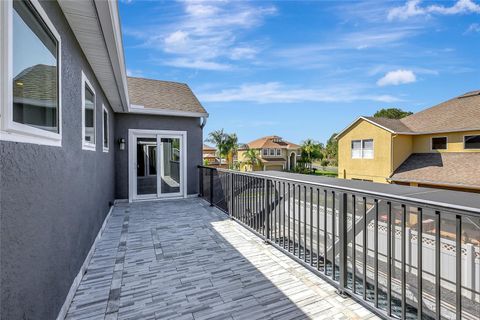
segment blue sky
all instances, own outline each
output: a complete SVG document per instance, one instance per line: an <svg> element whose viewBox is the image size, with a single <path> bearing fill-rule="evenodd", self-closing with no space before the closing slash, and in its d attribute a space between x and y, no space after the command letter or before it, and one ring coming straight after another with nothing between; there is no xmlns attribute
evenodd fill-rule
<svg viewBox="0 0 480 320"><path fill-rule="evenodd" d="M134 76L183 82L190 86L210 115L204 134L221 128L238 134L240 142L246 142L262 136L276 134L293 142L300 142L308 137L324 143L332 133L340 131L360 115L371 115L381 107L396 107L415 112L471 90L480 89L480 0L443 1L371 2L325 1L140 1L121 1L120 8L128 74Z"/></svg>

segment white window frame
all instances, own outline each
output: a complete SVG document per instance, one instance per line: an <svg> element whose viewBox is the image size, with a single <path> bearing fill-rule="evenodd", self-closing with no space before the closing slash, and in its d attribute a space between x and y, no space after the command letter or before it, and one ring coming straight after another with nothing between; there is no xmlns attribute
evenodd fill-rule
<svg viewBox="0 0 480 320"><path fill-rule="evenodd" d="M269 156L275 156L276 154L276 153L275 149L271 149L270 147L269 152Z"/></svg>
<svg viewBox="0 0 480 320"><path fill-rule="evenodd" d="M261 149L263 150L262 153L263 156L268 156L269 154L269 149L267 148L263 148L265 149Z"/></svg>
<svg viewBox="0 0 480 320"><path fill-rule="evenodd" d="M94 89L90 82L82 70L82 81L81 83L82 87L81 91L82 97L81 96L82 102L81 106L82 118L82 150L96 151L97 138L96 136L97 126L96 121L97 115L96 104L97 106L96 99L96 94ZM85 86L87 85L94 95L94 113L93 111L94 117L93 121L94 123L94 143L88 142L85 139ZM103 146L103 140L102 143Z"/></svg>
<svg viewBox="0 0 480 320"><path fill-rule="evenodd" d="M13 71L12 67L13 49L13 4L12 0L5 1L0 1L0 98L0 140L28 143L61 147L62 143L62 79L61 56L62 47L60 35L50 20L40 4L38 0L28 0L31 4L56 40L57 42L57 87L58 92L57 97L58 109L57 113L58 121L58 134L33 127L26 124L17 123L13 121Z"/></svg>
<svg viewBox="0 0 480 320"><path fill-rule="evenodd" d="M372 138L368 139L357 139L351 140L350 144L351 154L351 159L363 159L370 160L374 159L375 155L375 148L374 139L370 139ZM363 147L364 141L372 141L372 147L373 145L372 152L372 156L370 157L365 157L364 154L364 149ZM360 156L358 157L354 157L353 153L353 149L352 146L353 142L360 142L360 147L359 152L360 150Z"/></svg>
<svg viewBox="0 0 480 320"><path fill-rule="evenodd" d="M103 152L109 152L110 140L110 123L109 125L110 115L108 109L106 108L104 104L102 104L102 146ZM104 129L105 123L105 115L106 113L107 120L106 124L107 128L107 145L106 148L104 142L105 140L105 127Z"/></svg>
<svg viewBox="0 0 480 320"><path fill-rule="evenodd" d="M463 149L466 150L480 150L480 148L466 148L466 137L469 136L467 137L474 136L480 136L480 134L468 134L463 136Z"/></svg>
<svg viewBox="0 0 480 320"><path fill-rule="evenodd" d="M448 136L432 136L430 139L430 151L443 151L448 150ZM446 148L444 149L433 149L433 139L436 138L445 138L446 140Z"/></svg>

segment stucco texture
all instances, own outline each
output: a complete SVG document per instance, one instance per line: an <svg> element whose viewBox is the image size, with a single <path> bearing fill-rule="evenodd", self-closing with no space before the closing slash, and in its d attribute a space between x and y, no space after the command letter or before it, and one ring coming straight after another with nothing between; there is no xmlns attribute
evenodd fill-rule
<svg viewBox="0 0 480 320"><path fill-rule="evenodd" d="M109 205L114 199L114 150L107 153L102 152L102 107L102 103L110 110L110 123L112 129L114 115L57 3L41 1L41 4L62 38L61 56L62 60L62 147L56 147L0 141L0 158L1 266L1 319L55 319L78 272L109 210ZM82 151L81 126L81 73L82 69L95 89L97 106L96 151ZM113 140L113 129L109 136Z"/></svg>
<svg viewBox="0 0 480 320"><path fill-rule="evenodd" d="M386 182L392 171L392 160L391 141L392 137L391 133L383 129L364 120L360 120L346 131L340 138L338 142L338 152L339 164L338 168L339 178L371 180L375 182ZM373 139L374 143L374 159L352 159L351 152L351 140L362 140L364 139Z"/></svg>
<svg viewBox="0 0 480 320"><path fill-rule="evenodd" d="M197 166L202 164L202 154L203 140L202 131L199 118L189 117L158 116L138 114L116 114L115 119L115 143L114 143L116 159L115 163L116 175L116 189L115 193L117 199L128 199L129 194L128 177L128 154L129 150L128 139L128 129L160 130L187 131L187 194L194 194L198 193L198 170ZM119 145L117 142L120 138L124 138L126 142L125 150L119 150Z"/></svg>

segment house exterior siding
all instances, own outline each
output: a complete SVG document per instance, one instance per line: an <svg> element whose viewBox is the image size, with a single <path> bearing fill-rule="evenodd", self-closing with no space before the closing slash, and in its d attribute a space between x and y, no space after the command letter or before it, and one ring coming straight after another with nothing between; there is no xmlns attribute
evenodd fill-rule
<svg viewBox="0 0 480 320"><path fill-rule="evenodd" d="M446 152L480 152L480 150L476 149L464 149L464 136L469 135L480 135L480 131L467 131L463 132L456 132L433 134L415 136L413 142L413 152L416 153ZM431 139L434 137L447 137L447 150L431 150Z"/></svg>
<svg viewBox="0 0 480 320"><path fill-rule="evenodd" d="M390 176L392 165L392 153L391 149L392 139L392 134L385 130L362 119L347 130L340 138L338 142L338 174L339 178L369 180L376 182L387 182L386 178ZM351 140L362 140L364 139L373 139L374 143L374 159L352 159L351 152Z"/></svg>
<svg viewBox="0 0 480 320"><path fill-rule="evenodd" d="M61 51L62 67L62 147L57 147L4 141L0 141L0 157L1 269L1 319L55 319L80 268L89 251L114 199L114 152L112 147L108 153L102 151L102 103L108 109L110 125L110 143L113 143L113 125L115 116L57 2L41 0L41 5L60 34L62 41ZM96 151L82 151L81 76L82 71L86 74L95 90L97 106L96 111Z"/></svg>
<svg viewBox="0 0 480 320"><path fill-rule="evenodd" d="M129 187L128 182L128 129L160 130L187 131L187 171L186 176L188 177L187 186L187 194L198 194L198 179L197 166L202 164L202 156L203 140L202 131L199 118L185 117L159 116L138 114L115 114L115 136L114 143L116 160L115 161L116 181L115 194L117 199L127 199ZM119 150L119 146L117 142L119 138L123 138L127 141L125 150Z"/></svg>

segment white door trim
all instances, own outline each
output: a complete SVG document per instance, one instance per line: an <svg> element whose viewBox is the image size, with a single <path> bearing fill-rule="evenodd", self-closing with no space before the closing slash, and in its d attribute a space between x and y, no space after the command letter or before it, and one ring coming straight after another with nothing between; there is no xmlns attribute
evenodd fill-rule
<svg viewBox="0 0 480 320"><path fill-rule="evenodd" d="M135 196L136 184L136 169L134 165L136 154L136 145L135 141L136 137L148 137L157 138L158 142L158 136L176 136L181 137L180 159L182 163L180 169L180 181L181 189L180 193L175 193L171 195L163 195L162 197L170 196L173 197L187 197L187 184L188 180L187 169L187 131L159 130L130 129L128 131L128 176L129 202L137 200L144 200L145 198ZM157 150L157 162L160 158ZM157 176L159 176L158 167L157 165ZM156 197L151 199L158 199L158 193Z"/></svg>

